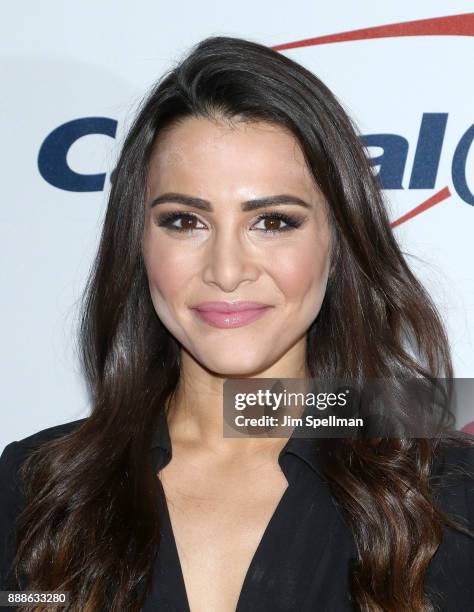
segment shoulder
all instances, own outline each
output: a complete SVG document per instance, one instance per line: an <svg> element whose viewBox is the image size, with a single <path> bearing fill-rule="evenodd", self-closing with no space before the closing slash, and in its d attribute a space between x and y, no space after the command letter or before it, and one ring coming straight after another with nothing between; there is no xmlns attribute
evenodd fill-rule
<svg viewBox="0 0 474 612"><path fill-rule="evenodd" d="M466 486L471 487L474 483L474 436L464 435L465 444L442 440L440 444L434 453L432 475L432 482L435 487L441 489L457 486Z"/></svg>
<svg viewBox="0 0 474 612"><path fill-rule="evenodd" d="M18 471L24 461L32 451L43 443L70 433L79 427L88 418L83 418L77 420L68 422L47 428L41 430L19 440L15 440L6 445L0 456L0 521L3 516L4 510L6 505L19 495L19 491Z"/></svg>
<svg viewBox="0 0 474 612"><path fill-rule="evenodd" d="M70 433L80 426L88 418L84 418L43 429L19 440L15 440L6 445L0 456L0 542L2 542L2 548L0 552L0 581L3 585L5 576L13 557L14 545L13 541L17 518L23 509L25 504L19 471L22 464L33 450L43 443Z"/></svg>
<svg viewBox="0 0 474 612"><path fill-rule="evenodd" d="M474 537L444 524L442 541L434 556L428 572L428 582L433 597L442 610L452 610L471 609L474 604L474 583L472 579L472 567L474 567ZM474 445L466 446L451 444L441 444L435 455L432 474L432 488L437 506L453 520L464 528L474 532ZM474 437L470 436L472 445Z"/></svg>
<svg viewBox="0 0 474 612"><path fill-rule="evenodd" d="M10 480L17 473L18 469L29 453L43 443L70 433L79 427L88 418L83 418L43 429L21 439L13 441L6 445L0 457L0 485L2 488L2 493L5 491L4 486L9 484Z"/></svg>
<svg viewBox="0 0 474 612"><path fill-rule="evenodd" d="M472 470L474 469L474 436L469 434L463 434L459 441L447 440L442 439L435 453L435 466L437 470L444 470L451 467Z"/></svg>
<svg viewBox="0 0 474 612"><path fill-rule="evenodd" d="M470 529L474 530L474 436L469 436L470 445L464 445L442 442L435 453L431 480L432 488L435 498L444 511L454 514L453 518L459 519Z"/></svg>

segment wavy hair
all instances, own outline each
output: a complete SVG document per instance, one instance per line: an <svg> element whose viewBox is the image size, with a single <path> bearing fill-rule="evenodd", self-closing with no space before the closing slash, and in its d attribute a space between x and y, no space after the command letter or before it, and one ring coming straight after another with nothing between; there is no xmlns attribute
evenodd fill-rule
<svg viewBox="0 0 474 612"><path fill-rule="evenodd" d="M38 447L22 465L27 504L19 519L17 552L14 563L16 579L34 590L67 590L70 594L69 610L139 610L150 587L153 557L159 551L161 518L156 499L157 480L148 453L159 410L166 410L180 378L179 345L159 319L152 304L141 249L149 161L159 134L189 116L226 121L265 121L290 130L299 143L315 181L329 205L330 222L335 240L332 267L322 307L307 333L307 366L311 377L348 377L361 382L369 377L453 377L448 339L441 318L425 289L410 270L392 232L382 194L356 126L334 94L308 69L266 46L242 38L215 36L201 41L154 84L141 103L122 146L108 200L99 246L84 292L79 329L80 358L90 395L91 415L73 432ZM432 465L441 438L383 438L370 444L368 440L348 438L324 441L319 457L335 498L345 512L359 553L349 579L355 608L363 612L418 612L433 609L424 587L425 573L442 539L443 525L474 535L438 508L432 492ZM474 446L472 438L451 430L442 443Z"/></svg>

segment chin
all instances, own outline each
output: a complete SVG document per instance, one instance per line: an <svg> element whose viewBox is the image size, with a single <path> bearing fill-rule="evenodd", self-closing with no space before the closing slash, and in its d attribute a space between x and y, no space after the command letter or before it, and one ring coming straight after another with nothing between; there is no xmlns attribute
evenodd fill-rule
<svg viewBox="0 0 474 612"><path fill-rule="evenodd" d="M250 357L244 354L240 356L234 352L223 356L214 355L212 359L206 359L201 362L211 371L220 375L229 377L231 376L245 378L255 375L263 371L269 367L265 360L256 356Z"/></svg>

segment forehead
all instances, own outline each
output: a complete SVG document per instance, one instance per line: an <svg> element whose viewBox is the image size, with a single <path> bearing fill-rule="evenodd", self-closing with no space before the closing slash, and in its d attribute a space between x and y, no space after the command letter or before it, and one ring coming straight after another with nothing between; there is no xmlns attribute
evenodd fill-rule
<svg viewBox="0 0 474 612"><path fill-rule="evenodd" d="M315 190L314 180L306 163L298 141L288 129L265 122L239 122L231 124L223 121L212 120L200 117L192 117L184 120L158 136L149 165L149 184L152 189L168 189L177 182L187 184L191 187L198 188L205 182L208 189L211 181L214 187L225 187L229 189L261 188L267 192L270 186L274 192L278 187L298 189L300 193L307 194Z"/></svg>

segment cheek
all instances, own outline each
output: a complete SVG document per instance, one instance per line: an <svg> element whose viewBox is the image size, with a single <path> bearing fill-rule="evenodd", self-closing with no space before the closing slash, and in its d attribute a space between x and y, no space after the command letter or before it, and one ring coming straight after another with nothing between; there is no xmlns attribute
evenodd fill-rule
<svg viewBox="0 0 474 612"><path fill-rule="evenodd" d="M144 250L144 257L151 299L158 317L171 334L181 341L183 332L177 313L179 306L185 301L185 297L188 291L193 273L189 265L189 257L186 257L185 249L176 248L165 240L149 242Z"/></svg>
<svg viewBox="0 0 474 612"><path fill-rule="evenodd" d="M270 270L273 277L288 301L298 302L307 299L315 299L321 302L324 295L329 268L329 259L326 247L313 240L307 242L303 241L273 255Z"/></svg>
<svg viewBox="0 0 474 612"><path fill-rule="evenodd" d="M179 296L182 296L183 292L188 285L189 281L193 274L190 264L190 258L185 249L173 247L172 243L167 244L166 240L156 241L148 248L146 254L146 267L151 291L155 298L162 298L168 301L172 301Z"/></svg>

